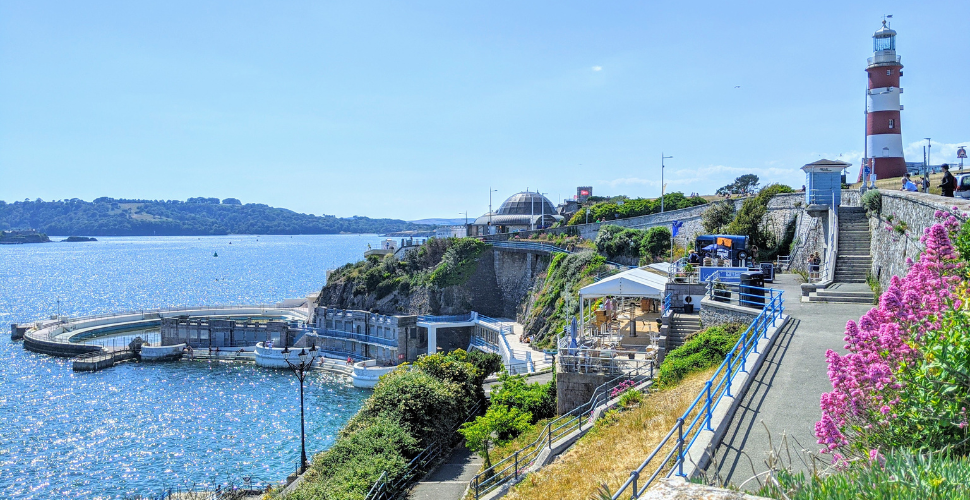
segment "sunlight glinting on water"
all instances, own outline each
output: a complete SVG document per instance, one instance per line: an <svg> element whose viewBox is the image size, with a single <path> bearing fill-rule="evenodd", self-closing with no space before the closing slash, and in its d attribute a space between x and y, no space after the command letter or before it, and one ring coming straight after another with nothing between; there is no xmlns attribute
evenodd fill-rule
<svg viewBox="0 0 970 500"><path fill-rule="evenodd" d="M251 364L222 362L124 363L96 373L73 373L70 360L29 353L5 333L0 339L0 464L0 498L119 498L136 494L158 494L170 488L198 485L241 484L245 476L260 484L276 483L294 470L299 458L299 384L291 372L260 369ZM84 315L182 305L271 303L320 290L327 270L360 258L368 243L378 245L378 236L260 236L101 238L95 243L57 243L0 247L0 323L25 322L55 314L59 304L62 315ZM357 411L369 392L353 388L347 378L321 372L308 377L306 390L307 448L310 453L328 448L346 421ZM110 337L85 341L111 346Z"/></svg>

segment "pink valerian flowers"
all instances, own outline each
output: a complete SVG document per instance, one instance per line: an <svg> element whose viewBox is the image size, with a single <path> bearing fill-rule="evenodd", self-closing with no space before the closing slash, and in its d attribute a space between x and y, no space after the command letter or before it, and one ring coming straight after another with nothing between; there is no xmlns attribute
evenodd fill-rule
<svg viewBox="0 0 970 500"><path fill-rule="evenodd" d="M959 281L957 255L949 237L961 225L951 212L936 211L940 222L925 230L921 240L926 248L917 261L906 260L912 265L904 279L894 276L879 301L879 306L868 311L858 322L848 321L845 336L847 354L842 355L832 350L827 351L828 373L834 391L821 395L822 418L815 424L815 435L824 447L823 452L833 452L838 461L844 459L843 453L834 453L838 449L848 446L854 434L870 432L887 425L895 416L891 407L897 403L896 393L904 388L894 374L902 367L910 366L922 356L918 353L919 339L928 332L938 329L940 313L946 309L961 306L951 292Z"/></svg>

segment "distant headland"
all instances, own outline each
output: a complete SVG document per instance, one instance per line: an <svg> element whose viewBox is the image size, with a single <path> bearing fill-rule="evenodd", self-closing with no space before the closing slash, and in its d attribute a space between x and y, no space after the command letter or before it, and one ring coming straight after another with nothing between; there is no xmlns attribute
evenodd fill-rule
<svg viewBox="0 0 970 500"><path fill-rule="evenodd" d="M183 236L241 234L297 234L386 233L427 230L432 227L395 219L373 219L359 216L340 218L330 215L315 216L255 203L244 204L236 198L190 198L186 201L170 200L119 199L104 197L89 202L75 198L57 201L29 200L8 203L0 200L0 230L48 235L131 236ZM36 241L9 241L14 244Z"/></svg>
<svg viewBox="0 0 970 500"><path fill-rule="evenodd" d="M45 243L51 241L46 234L32 230L20 230L18 231L0 231L0 244L16 244L39 243Z"/></svg>

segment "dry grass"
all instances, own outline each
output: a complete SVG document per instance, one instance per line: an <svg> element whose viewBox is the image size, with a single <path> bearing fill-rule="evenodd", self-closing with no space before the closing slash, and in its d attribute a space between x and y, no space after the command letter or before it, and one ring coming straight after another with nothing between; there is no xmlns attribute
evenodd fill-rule
<svg viewBox="0 0 970 500"><path fill-rule="evenodd" d="M893 177L895 178L877 179L876 186L879 189L889 191L900 190L901 184L901 177ZM942 181L943 174L942 173L930 174L930 185L929 194L941 195L942 191L938 186ZM959 165L951 166L951 172L954 176L959 174ZM858 190L861 186L861 183L853 183L849 185L850 189ZM914 175L910 177L919 187L918 179L922 177L921 175ZM970 172L966 167L964 173Z"/></svg>
<svg viewBox="0 0 970 500"><path fill-rule="evenodd" d="M530 475L512 489L506 498L513 500L562 500L569 499L586 500L593 497L600 485L606 483L613 492L629 478L630 472L639 466L669 431L701 390L717 367L690 375L675 387L650 394L640 408L625 412L614 422L592 431L571 449L552 464L537 472ZM669 451L669 446L660 453L660 459Z"/></svg>

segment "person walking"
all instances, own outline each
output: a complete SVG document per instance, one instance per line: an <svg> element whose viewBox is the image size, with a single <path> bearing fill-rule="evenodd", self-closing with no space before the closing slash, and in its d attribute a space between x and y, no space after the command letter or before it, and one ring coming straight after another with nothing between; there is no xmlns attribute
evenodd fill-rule
<svg viewBox="0 0 970 500"><path fill-rule="evenodd" d="M947 197L954 197L955 184L956 184L954 176L949 172L949 165L945 163L940 166L944 173L943 177L942 182L939 186L942 190L942 196Z"/></svg>

